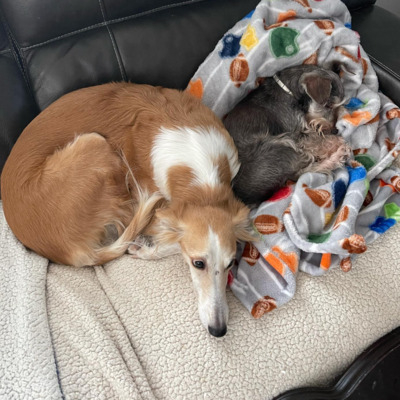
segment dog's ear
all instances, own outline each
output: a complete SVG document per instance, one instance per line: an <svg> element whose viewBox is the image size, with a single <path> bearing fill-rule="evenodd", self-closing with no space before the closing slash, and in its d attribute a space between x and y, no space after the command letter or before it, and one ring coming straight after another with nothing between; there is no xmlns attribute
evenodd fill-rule
<svg viewBox="0 0 400 400"><path fill-rule="evenodd" d="M249 210L244 204L239 201L235 201L235 205L234 203L233 206L235 210L234 215L232 220L236 237L238 241L253 241L258 240L258 237L249 216Z"/></svg>
<svg viewBox="0 0 400 400"><path fill-rule="evenodd" d="M180 241L183 235L183 228L179 222L180 220L176 215L175 211L170 208L163 208L156 211L154 224L152 225L150 234L154 237L154 240L159 243L168 244L176 243Z"/></svg>
<svg viewBox="0 0 400 400"><path fill-rule="evenodd" d="M330 78L320 76L318 73L306 73L300 78L300 83L309 97L313 100L319 104L324 105L329 100L331 93L332 87L332 83Z"/></svg>
<svg viewBox="0 0 400 400"><path fill-rule="evenodd" d="M340 61L335 61L326 64L322 67L325 69L333 72L341 78L344 73L352 75L356 75L356 73L351 71L345 63Z"/></svg>

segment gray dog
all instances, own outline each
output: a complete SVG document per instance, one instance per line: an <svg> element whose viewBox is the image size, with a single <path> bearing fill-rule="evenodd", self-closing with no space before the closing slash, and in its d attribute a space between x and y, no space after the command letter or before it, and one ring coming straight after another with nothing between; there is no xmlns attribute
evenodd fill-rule
<svg viewBox="0 0 400 400"><path fill-rule="evenodd" d="M311 171L328 172L343 165L350 154L350 149L342 137L336 135L337 131L335 127L340 107L344 100L344 92L342 83L337 73L311 65L302 65L288 68L269 78L262 79L259 87L252 92L235 107L224 119L225 126L233 138L238 150L241 167L233 182L234 191L239 198L249 205L256 206L269 197L289 180L295 180L304 172Z"/></svg>

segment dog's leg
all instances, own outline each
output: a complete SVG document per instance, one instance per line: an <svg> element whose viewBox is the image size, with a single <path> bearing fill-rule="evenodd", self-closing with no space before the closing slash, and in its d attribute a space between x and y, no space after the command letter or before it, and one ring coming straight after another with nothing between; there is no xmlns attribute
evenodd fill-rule
<svg viewBox="0 0 400 400"><path fill-rule="evenodd" d="M138 238L133 244L129 246L128 251L134 258L147 259L158 259L166 257L175 254L182 252L180 246L178 243L166 244L153 245L147 240L143 238Z"/></svg>

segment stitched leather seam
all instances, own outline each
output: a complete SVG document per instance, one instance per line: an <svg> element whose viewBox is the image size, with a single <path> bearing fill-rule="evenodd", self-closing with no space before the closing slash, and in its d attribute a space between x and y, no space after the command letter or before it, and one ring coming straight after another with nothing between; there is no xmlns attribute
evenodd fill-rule
<svg viewBox="0 0 400 400"><path fill-rule="evenodd" d="M134 19L149 15L172 8L194 4L210 0L189 0L178 3L171 4L156 8L146 11L128 16L115 19L104 22L99 23L74 31L70 32L42 42L22 48L23 51L28 50L45 45L51 43L60 39L66 38L74 35L94 29L117 23L126 21L127 20Z"/></svg>
<svg viewBox="0 0 400 400"><path fill-rule="evenodd" d="M116 42L113 34L106 20L104 7L103 0L98 0L100 8L103 18L105 24L114 50L115 55L120 71L122 80L126 81L127 79L126 73L122 63L122 61L118 46Z"/></svg>
<svg viewBox="0 0 400 400"><path fill-rule="evenodd" d="M82 33L94 29L103 27L107 24L104 22L100 22L102 23L95 24L88 27L84 28L68 33L64 34L37 44L32 45L25 47L22 48L24 51L39 47L47 44L52 43L60 39L69 38L67 37L73 36L76 34Z"/></svg>
<svg viewBox="0 0 400 400"><path fill-rule="evenodd" d="M390 68L378 60L374 57L369 54L368 55L369 57L372 61L383 69L387 72L392 75L398 80L400 80L400 75L398 74Z"/></svg>
<svg viewBox="0 0 400 400"><path fill-rule="evenodd" d="M31 97L37 110L39 110L39 107L36 98L34 94L28 73L26 68L25 59L20 48L11 31L9 27L5 17L0 9L0 20L2 23L8 39L10 46L9 50L13 56L16 64L21 73L26 86Z"/></svg>

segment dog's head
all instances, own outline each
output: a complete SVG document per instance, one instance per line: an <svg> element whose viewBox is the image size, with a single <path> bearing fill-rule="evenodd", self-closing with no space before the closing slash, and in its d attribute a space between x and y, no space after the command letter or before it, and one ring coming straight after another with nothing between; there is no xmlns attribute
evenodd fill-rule
<svg viewBox="0 0 400 400"><path fill-rule="evenodd" d="M235 262L236 244L238 240L254 240L252 229L248 214L250 210L233 197L222 206L187 204L169 207L157 211L156 215L157 221L157 232L154 239L161 243L171 243L178 242L181 247L182 254L189 266L195 290L198 296L198 305L201 322L211 335L218 337L224 336L227 330L227 324L229 311L226 296L226 288L229 271Z"/></svg>
<svg viewBox="0 0 400 400"><path fill-rule="evenodd" d="M342 82L339 76L336 72L313 65L302 65L288 68L280 72L278 76L288 87L291 91L294 99L298 104L297 108L302 110L304 114L304 132L316 132L326 134L337 133L335 126L337 120L340 107L343 103L344 97L344 90Z"/></svg>
<svg viewBox="0 0 400 400"><path fill-rule="evenodd" d="M299 82L304 91L310 99L307 113L306 114L306 121L313 131L326 134L333 133L337 133L335 126L338 117L339 107L343 104L344 94L343 85L339 77L336 73L320 68L318 68L313 71L304 73L301 77Z"/></svg>

